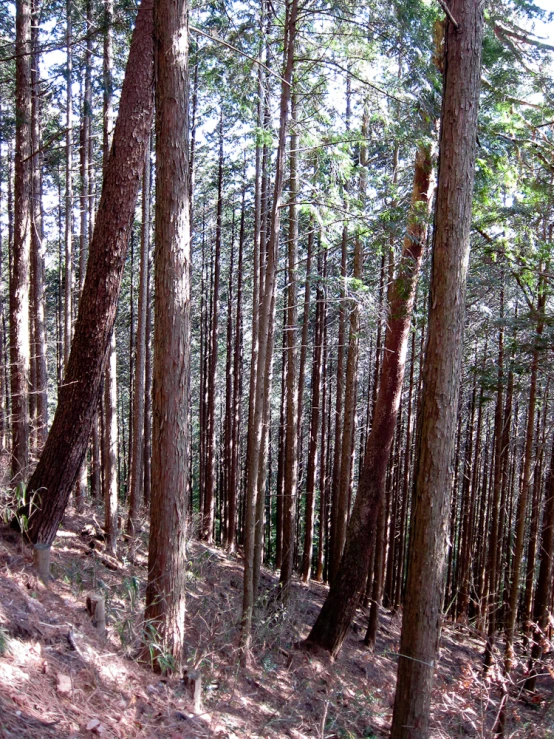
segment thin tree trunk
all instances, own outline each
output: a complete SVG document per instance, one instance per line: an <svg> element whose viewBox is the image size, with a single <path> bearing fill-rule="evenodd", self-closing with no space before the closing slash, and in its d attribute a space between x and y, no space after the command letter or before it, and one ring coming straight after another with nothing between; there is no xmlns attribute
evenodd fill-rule
<svg viewBox="0 0 554 739"><path fill-rule="evenodd" d="M151 449L152 427L152 317L151 284L150 276L152 269L150 255L147 261L147 305L146 314L145 377L145 406L144 429L144 506L149 509L151 497Z"/></svg>
<svg viewBox="0 0 554 739"><path fill-rule="evenodd" d="M525 448L522 475L522 485L517 507L514 548L512 564L507 617L505 629L506 640L505 653L505 672L509 673L513 663L513 646L517 613L517 607L520 585L520 572L523 555L527 503L532 477L533 442L534 436L537 376L539 363L539 349L538 345L544 328L544 312L546 301L546 293L544 287L544 279L541 273L539 281L539 295L537 303L537 312L538 318L536 330L535 345L532 359Z"/></svg>
<svg viewBox="0 0 554 739"><path fill-rule="evenodd" d="M286 322L284 328L287 339L287 371L286 436L284 468L283 531L283 547L280 578L280 597L286 601L289 594L293 571L295 539L296 505L298 478L298 416L297 355L296 339L297 333L297 279L298 221L296 200L298 191L298 164L297 99L294 90L291 96L290 189L288 247L288 280Z"/></svg>
<svg viewBox="0 0 554 739"><path fill-rule="evenodd" d="M496 587L499 556L500 499L502 488L502 460L503 428L506 423L506 418L503 418L503 385L504 343L504 329L501 325L498 340L498 379L497 396L495 410L494 435L494 452L493 483L490 522L490 530L487 569L485 576L483 599L488 620L488 636L485 649L484 666L486 671L492 665L497 613L498 607L496 601L497 596ZM503 319L504 289L502 284L500 296L500 309L501 317Z"/></svg>
<svg viewBox="0 0 554 739"><path fill-rule="evenodd" d="M103 495L105 506L105 526L107 538L112 551L115 552L117 537L119 459L118 449L117 388L117 359L115 334L113 330L109 344L104 383L104 399L103 410L104 414L103 463ZM104 0L105 25L104 34L103 70L104 83L103 98L103 170L106 171L112 138L113 99L113 45L112 30L113 0Z"/></svg>
<svg viewBox="0 0 554 739"><path fill-rule="evenodd" d="M322 364L321 383L321 449L319 472L320 504L319 509L319 536L316 573L315 579L322 582L324 573L325 549L328 538L328 511L329 507L328 492L327 461L328 439L326 427L327 419L327 398L328 394L327 385L327 308L325 292L323 286L318 281L318 297L322 302L322 331L321 335L322 347L321 360ZM319 238L318 249L318 273L325 281L326 274L326 256L325 258L322 273L321 260L321 244Z"/></svg>
<svg viewBox="0 0 554 739"><path fill-rule="evenodd" d="M67 48L66 59L66 162L65 219L65 269L64 282L65 286L64 299L64 368L67 368L71 345L73 325L73 225L72 146L73 129L72 116L72 7L71 0L66 0L66 44Z"/></svg>
<svg viewBox="0 0 554 739"><path fill-rule="evenodd" d="M540 550L540 561L539 572L533 607L533 643L528 668L529 676L525 683L525 689L535 691L536 679L536 664L541 658L546 644L545 639L550 620L552 588L552 568L554 549L554 438L545 496L545 503L542 526Z"/></svg>
<svg viewBox="0 0 554 739"><path fill-rule="evenodd" d="M242 328L242 284L243 254L245 238L245 220L246 216L245 201L245 189L243 188L242 198L237 273L237 290L233 366L233 390L231 438L231 454L228 484L228 512L225 547L233 553L235 546L237 505L239 478L240 395Z"/></svg>
<svg viewBox="0 0 554 739"><path fill-rule="evenodd" d="M269 339L271 324L274 320L278 241L280 226L280 210L284 176L287 123L294 54L294 47L298 9L298 0L291 0L287 5L285 25L285 66L281 91L279 139L276 162L274 190L264 282L258 322L258 345L255 394L252 421L249 425L247 442L248 446L247 453L248 460L246 494L244 574L244 584L241 631L241 642L243 661L248 661L251 639L252 613L254 602L254 572L255 518L257 503L259 469L258 468L259 457L258 452L261 448L263 427L264 405L268 389L264 376L267 361L272 349Z"/></svg>
<svg viewBox="0 0 554 739"><path fill-rule="evenodd" d="M144 427L146 391L145 393L147 307L148 293L148 265L150 246L150 145L147 145L146 152L142 190L142 220L138 319L136 343L135 383L134 390L132 423L133 427L129 500L129 512L128 529L131 533L135 531L139 510L144 498L144 446L145 442Z"/></svg>
<svg viewBox="0 0 554 739"><path fill-rule="evenodd" d="M220 270L222 235L223 177L223 109L220 113L219 138L218 193L213 284L211 322L209 341L209 353L207 389L206 428L206 467L202 530L201 537L209 543L213 541L215 492L216 488L216 448L215 444L216 428L215 406L218 351L219 294L220 280Z"/></svg>
<svg viewBox="0 0 554 739"><path fill-rule="evenodd" d="M304 539L302 567L302 581L306 583L310 578L313 546L315 499L315 488L317 468L317 457L320 409L323 342L324 320L324 311L325 311L322 287L318 281L317 295L315 337L311 387L312 387L312 398L306 482L306 509ZM320 527L320 540L323 533ZM319 496L323 496L322 489Z"/></svg>
<svg viewBox="0 0 554 739"><path fill-rule="evenodd" d="M11 464L12 484L17 484L25 481L29 472L29 398L28 393L30 370L29 297L29 282L32 208L31 199L31 132L32 110L31 65L31 20L32 10L30 0L18 0L16 4L16 81L15 106L14 208L12 262L10 273L10 335L12 460Z"/></svg>
<svg viewBox="0 0 554 739"><path fill-rule="evenodd" d="M113 379L116 374L115 334L112 332L110 348L108 354L108 364L106 368L104 390L104 430L103 469L105 518L106 545L109 552L115 555L117 547L118 521L118 491L117 458L117 387Z"/></svg>
<svg viewBox="0 0 554 739"><path fill-rule="evenodd" d="M47 388L48 382L46 355L45 294L45 247L43 239L42 198L42 158L38 152L40 145L39 52L38 46L39 11L38 2L35 2L32 34L33 38L33 51L31 75L33 90L32 119L32 150L34 154L32 167L33 215L31 256L31 270L33 302L33 354L35 366L35 382L33 390L35 394L36 453L40 454L44 446L48 430Z"/></svg>

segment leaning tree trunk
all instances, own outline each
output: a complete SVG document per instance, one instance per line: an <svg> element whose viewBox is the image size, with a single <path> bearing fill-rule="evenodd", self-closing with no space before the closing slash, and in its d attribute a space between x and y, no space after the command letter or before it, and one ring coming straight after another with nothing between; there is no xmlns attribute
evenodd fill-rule
<svg viewBox="0 0 554 739"><path fill-rule="evenodd" d="M113 329L122 276L153 111L152 87L153 71L152 0L143 0L138 12L120 102L120 107L89 254L87 272L76 323L72 348L63 383L60 387L58 405L45 447L28 487L29 492L37 494L39 506L31 513L29 535L33 542L52 543L85 454L99 395L109 342Z"/></svg>
<svg viewBox="0 0 554 739"><path fill-rule="evenodd" d="M378 514L384 498L387 466L395 429L403 381L411 317L425 240L426 220L421 213L428 205L430 196L431 162L429 150L423 146L417 153L412 196L412 204L398 272L391 289L384 358L371 431L367 439L363 467L347 533L345 547L341 562L321 611L308 637L308 642L314 643L336 655L341 646L355 613L368 571Z"/></svg>
<svg viewBox="0 0 554 739"><path fill-rule="evenodd" d="M188 0L155 0L156 58L156 205L154 343L151 520L145 618L147 629L157 633L164 652L172 657L174 670L180 670L184 645L186 532L188 463L188 412L190 344L190 208L188 117ZM161 653L156 655L155 668L165 672L169 666L162 664Z"/></svg>
<svg viewBox="0 0 554 739"><path fill-rule="evenodd" d="M443 596L449 497L461 368L466 278L469 259L471 218L479 96L483 26L483 4L478 0L452 0L450 9L458 27L450 20L446 21L445 39L446 49L436 208L435 214L429 320L426 351L423 370L424 381L414 496L415 500L408 559L408 574L399 659L398 677L391 735L392 739L425 739L428 735L431 690L440 629L440 619Z"/></svg>

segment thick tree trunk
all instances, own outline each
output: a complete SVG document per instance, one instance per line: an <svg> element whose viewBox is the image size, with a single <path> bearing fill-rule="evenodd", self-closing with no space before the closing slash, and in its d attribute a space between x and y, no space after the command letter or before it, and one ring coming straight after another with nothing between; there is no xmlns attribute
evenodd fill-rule
<svg viewBox="0 0 554 739"><path fill-rule="evenodd" d="M417 152L412 197L412 205L408 219L408 225L398 272L391 289L384 357L372 428L367 441L362 472L347 533L345 548L339 569L320 613L307 639L336 655L339 651L358 604L361 590L365 585L380 507L383 503L387 466L395 429L403 381L410 324L418 277L425 242L426 220L420 213L430 202L431 161L428 149L422 148Z"/></svg>
<svg viewBox="0 0 554 739"><path fill-rule="evenodd" d="M30 517L29 536L33 542L52 543L85 453L98 400L110 339L113 329L121 280L135 205L144 163L145 149L150 130L153 106L152 89L153 69L152 0L143 0L138 13L120 103L119 113L89 254L87 273L75 329L75 334L64 382L60 388L57 411L42 455L27 488L32 493L37 493L39 506Z"/></svg>
<svg viewBox="0 0 554 739"><path fill-rule="evenodd" d="M155 13L156 63L156 220L153 401L152 483L151 520L145 617L147 640L149 631L157 635L165 653L172 657L172 665L163 664L160 653L155 658L155 668L164 671L181 669L184 645L186 532L188 462L188 412L190 345L190 209L188 106L188 9L186 0L156 0Z"/></svg>
<svg viewBox="0 0 554 739"><path fill-rule="evenodd" d="M451 468L455 439L465 306L465 289L469 254L483 27L483 5L477 0L452 0L450 9L459 26L447 20L445 35L446 50L437 193L434 229L429 321L426 352L423 370L424 382L413 517L396 695L390 739L427 739L431 692L440 628Z"/></svg>

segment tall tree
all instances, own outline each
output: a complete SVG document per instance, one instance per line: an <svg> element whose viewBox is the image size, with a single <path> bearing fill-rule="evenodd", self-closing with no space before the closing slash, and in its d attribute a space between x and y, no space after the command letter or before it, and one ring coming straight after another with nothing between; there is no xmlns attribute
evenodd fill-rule
<svg viewBox="0 0 554 739"><path fill-rule="evenodd" d="M31 76L32 86L32 223L31 254L31 296L32 314L30 318L31 324L32 345L31 358L34 367L33 378L34 409L34 451L40 453L45 443L48 427L47 387L48 383L46 356L45 275L45 249L42 206L42 156L40 152L41 128L39 49L39 35L40 3L36 0L33 2L32 45L33 50Z"/></svg>
<svg viewBox="0 0 554 739"><path fill-rule="evenodd" d="M71 0L66 0L66 163L65 227L65 256L64 293L64 367L67 366L71 345L73 326L73 284L74 280L73 259L73 113L72 77L73 61L72 4Z"/></svg>
<svg viewBox="0 0 554 739"><path fill-rule="evenodd" d="M288 266L287 270L288 280L285 328L287 358L286 363L286 415L284 471L283 520L283 545L280 579L281 597L287 599L292 579L296 529L296 506L298 475L298 406L296 329L297 319L297 293L298 223L297 205L298 189L298 144L299 138L297 128L297 94L294 90L291 97L290 188L288 242Z"/></svg>
<svg viewBox="0 0 554 739"><path fill-rule="evenodd" d="M14 201L13 252L10 285L10 341L12 428L12 482L17 483L25 480L28 474L30 437L29 432L29 399L28 392L30 369L29 298L31 230L31 123L32 113L31 58L31 18L32 10L30 0L19 0L16 4L16 90L15 109L16 131L14 173Z"/></svg>
<svg viewBox="0 0 554 739"><path fill-rule="evenodd" d="M390 298L384 355L371 431L367 439L363 465L356 497L347 533L344 553L327 598L308 637L308 642L316 644L336 655L339 651L356 610L369 568L371 552L380 510L384 503L386 473L400 402L413 305L425 241L426 227L426 210L430 201L431 163L429 147L423 145L417 153L412 194L412 202L402 254L395 279L390 291Z"/></svg>
<svg viewBox="0 0 554 739"><path fill-rule="evenodd" d="M285 26L285 57L283 79L281 90L279 135L272 205L263 290L260 301L256 364L256 385L252 401L254 405L249 424L247 442L248 465L246 481L246 507L244 540L245 556L241 638L244 659L248 659L251 640L252 612L254 604L255 528L260 473L265 479L265 470L260 470L259 459L263 436L264 406L267 410L270 386L267 366L273 351L273 332L271 328L275 312L275 294L277 271L278 242L280 229L280 212L284 177L286 138L289 110L290 90L294 60L294 50L298 9L298 0L290 0L287 4Z"/></svg>
<svg viewBox="0 0 554 739"><path fill-rule="evenodd" d="M136 521L144 496L144 457L145 435L144 431L145 421L146 383L147 317L148 283L149 274L148 265L150 246L150 200L151 196L150 187L150 146L147 146L144 168L142 199L142 221L138 318L136 342L136 356L132 422L133 426L130 479L129 490L129 530L134 531L136 527Z"/></svg>
<svg viewBox="0 0 554 739"><path fill-rule="evenodd" d="M30 516L29 537L33 542L52 543L85 454L99 396L109 343L112 332L134 210L144 164L145 149L151 126L153 107L152 84L153 75L152 0L143 0L137 15L120 102L119 113L106 172L89 254L87 273L80 303L71 352L63 383L60 388L57 409L41 458L29 482L28 491L39 496L40 504ZM75 433L68 434L68 429L74 429Z"/></svg>
<svg viewBox="0 0 554 739"><path fill-rule="evenodd" d="M455 22L447 18L445 32L445 66L434 233L428 334L423 370L423 397L414 494L415 501L408 559L408 570L396 693L391 734L392 739L425 739L428 735L431 691L440 627L452 458L454 447L462 352L462 341L465 312L465 292L469 253L483 33L483 6L480 0L456 0L450 3L450 11Z"/></svg>
<svg viewBox="0 0 554 739"><path fill-rule="evenodd" d="M190 337L190 211L188 101L188 4L186 0L155 0L156 71L156 222L153 401L151 517L145 619L147 627L155 630L165 653L170 654L177 670L181 667L184 646L186 529L188 463L188 404ZM164 667L159 653L155 665L159 670Z"/></svg>

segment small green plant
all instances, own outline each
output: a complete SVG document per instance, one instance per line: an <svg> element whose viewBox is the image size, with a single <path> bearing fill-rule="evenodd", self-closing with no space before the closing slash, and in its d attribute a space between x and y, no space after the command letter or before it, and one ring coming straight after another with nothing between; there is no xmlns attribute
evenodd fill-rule
<svg viewBox="0 0 554 739"><path fill-rule="evenodd" d="M130 645L134 639L133 621L132 618L127 617L120 620L115 620L115 628L117 632L120 639L121 644L124 649Z"/></svg>
<svg viewBox="0 0 554 739"><path fill-rule="evenodd" d="M4 628L0 627L0 657L4 656L9 653L10 649L9 648L9 640L7 632Z"/></svg>
<svg viewBox="0 0 554 739"><path fill-rule="evenodd" d="M135 576L125 577L122 583L122 589L125 597L129 602L130 608L133 613L136 609L139 598L140 579Z"/></svg>
<svg viewBox="0 0 554 739"><path fill-rule="evenodd" d="M8 502L4 510L3 516L6 523L15 518L20 531L23 535L28 531L29 521L31 514L38 506L38 502L37 493L33 494L27 503L27 488L25 482L20 482L13 488Z"/></svg>
<svg viewBox="0 0 554 739"><path fill-rule="evenodd" d="M144 637L143 641L148 651L149 659L152 668L158 668L162 674L170 674L176 672L176 665L174 657L165 650L161 636L155 623L151 621L147 621L144 625Z"/></svg>

